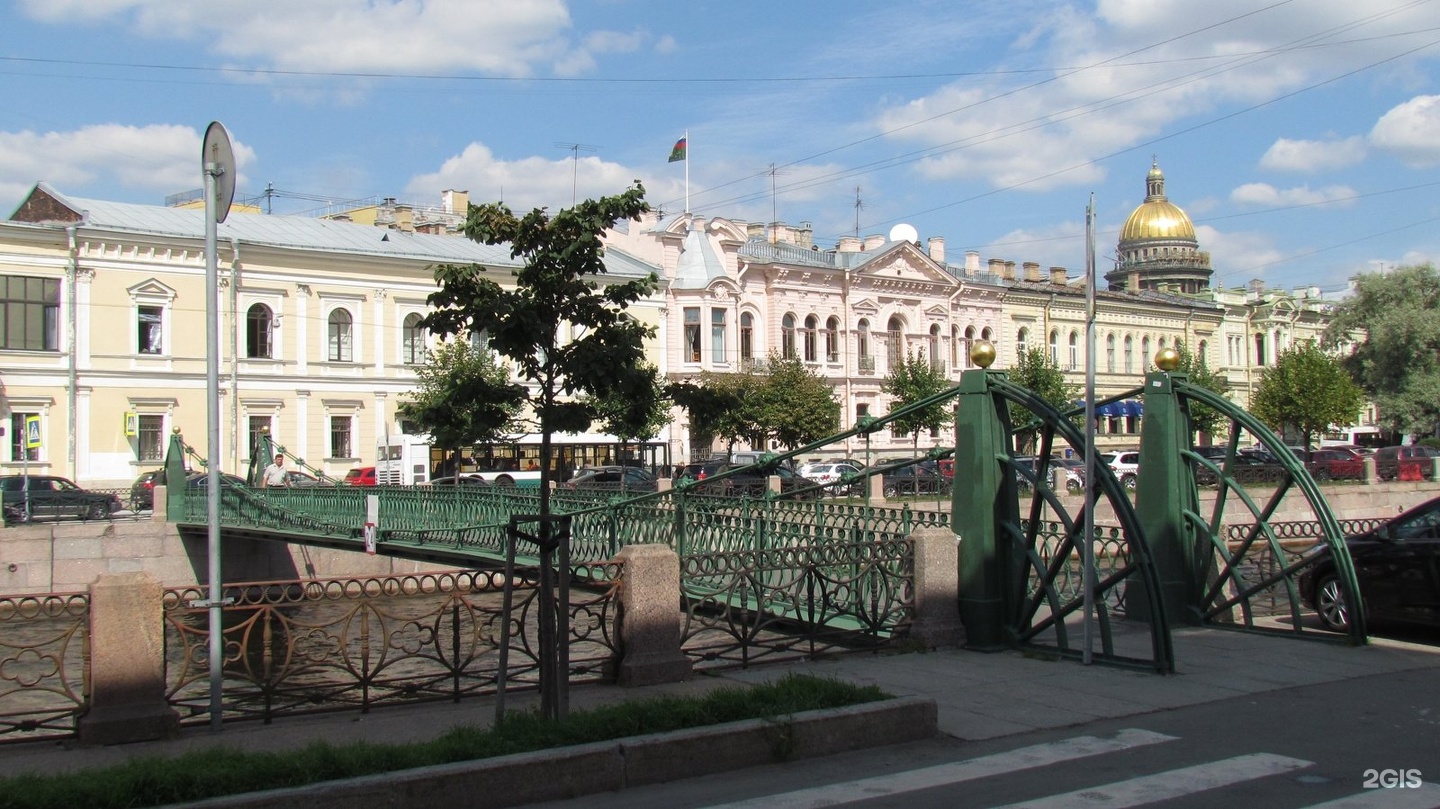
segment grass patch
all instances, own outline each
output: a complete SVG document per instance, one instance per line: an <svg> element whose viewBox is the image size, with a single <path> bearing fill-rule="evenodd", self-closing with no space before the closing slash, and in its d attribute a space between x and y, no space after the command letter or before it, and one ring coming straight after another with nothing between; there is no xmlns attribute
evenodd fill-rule
<svg viewBox="0 0 1440 809"><path fill-rule="evenodd" d="M888 698L878 687L792 674L772 683L746 687L725 687L697 697L662 697L631 701L571 713L564 721L550 722L534 712L512 714L495 728L458 727L430 742L398 745L355 742L337 746L322 741L285 752L251 752L221 747L169 757L148 757L109 767L61 775L24 775L0 779L0 809L98 809L147 807L498 756L758 718L773 718L810 710L844 707Z"/></svg>

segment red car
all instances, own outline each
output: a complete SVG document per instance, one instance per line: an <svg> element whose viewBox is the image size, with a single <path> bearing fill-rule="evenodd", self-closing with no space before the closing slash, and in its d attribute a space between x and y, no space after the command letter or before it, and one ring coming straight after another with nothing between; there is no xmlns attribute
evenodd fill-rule
<svg viewBox="0 0 1440 809"><path fill-rule="evenodd" d="M1332 447L1313 450L1308 465L1309 471L1316 480L1364 480L1364 457L1354 451Z"/></svg>
<svg viewBox="0 0 1440 809"><path fill-rule="evenodd" d="M377 485L376 469L373 465L368 467L360 467L349 470L346 475L344 481L345 485L360 486L373 486Z"/></svg>

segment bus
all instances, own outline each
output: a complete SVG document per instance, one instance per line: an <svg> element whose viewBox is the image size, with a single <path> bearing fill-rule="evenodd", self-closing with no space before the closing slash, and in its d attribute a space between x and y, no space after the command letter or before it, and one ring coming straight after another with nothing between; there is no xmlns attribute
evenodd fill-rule
<svg viewBox="0 0 1440 809"><path fill-rule="evenodd" d="M376 478L378 483L392 485L420 485L436 478L456 475L477 476L486 482L527 488L538 487L541 478L540 435L526 435L512 441L463 448L457 457L453 452L432 446L425 435L401 434L391 436L377 448ZM564 481L582 467L613 465L639 466L659 477L669 475L671 468L669 445L663 442L622 442L602 436L552 435L551 480Z"/></svg>
<svg viewBox="0 0 1440 809"><path fill-rule="evenodd" d="M1374 449L1399 443L1390 439L1388 435L1378 427L1371 425L1329 429L1323 434L1319 443L1319 447L1338 446L1352 446L1364 449Z"/></svg>

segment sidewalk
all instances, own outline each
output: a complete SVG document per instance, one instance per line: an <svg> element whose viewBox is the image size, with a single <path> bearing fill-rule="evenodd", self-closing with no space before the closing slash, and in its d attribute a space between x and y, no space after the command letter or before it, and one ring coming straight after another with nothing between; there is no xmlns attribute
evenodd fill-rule
<svg viewBox="0 0 1440 809"><path fill-rule="evenodd" d="M960 739L979 740L1207 703L1243 695L1411 669L1440 669L1440 648L1377 638L1364 647L1216 629L1189 629L1175 632L1177 673L1169 676L1009 652L985 654L958 649L884 656L865 655L697 675L688 682L636 689L589 685L570 690L571 709L658 695L698 694L719 687L758 683L797 673L877 685L893 695L932 698L938 709L938 732ZM167 756L218 745L255 750L286 750L320 740L338 743L356 740L391 743L426 740L456 725L490 725L495 707L489 698L376 711L363 715L350 713L280 719L271 724L235 723L216 733L206 728L186 728L178 739L101 748L71 749L58 742L0 745L0 774L69 772L117 763L135 757ZM535 705L536 695L510 695L506 706L515 711Z"/></svg>

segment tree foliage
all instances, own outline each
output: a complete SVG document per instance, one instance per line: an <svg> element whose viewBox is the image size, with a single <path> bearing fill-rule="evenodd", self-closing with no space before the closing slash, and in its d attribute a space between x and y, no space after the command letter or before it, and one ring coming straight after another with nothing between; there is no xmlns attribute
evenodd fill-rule
<svg viewBox="0 0 1440 809"><path fill-rule="evenodd" d="M882 391L892 396L891 413L925 400L943 392L951 387L950 380L926 358L910 353L882 380ZM912 447L917 447L921 432L932 432L940 429L946 424L951 408L944 403L936 403L897 418L890 422L894 430L912 435Z"/></svg>
<svg viewBox="0 0 1440 809"><path fill-rule="evenodd" d="M1325 346L1349 351L1342 364L1378 406L1380 420L1388 427L1403 432L1433 436L1440 427L1440 276L1433 264L1401 267L1385 274L1365 273L1355 276L1353 294L1339 304L1325 333Z"/></svg>
<svg viewBox="0 0 1440 809"><path fill-rule="evenodd" d="M603 429L623 442L644 441L654 437L670 421L669 402L661 382L658 367L643 363L636 374L626 376L616 388L603 398L595 398L593 404Z"/></svg>
<svg viewBox="0 0 1440 809"><path fill-rule="evenodd" d="M765 436L787 449L793 449L839 432L840 405L829 382L816 374L798 358L782 358L772 355L768 365L768 373L763 391Z"/></svg>
<svg viewBox="0 0 1440 809"><path fill-rule="evenodd" d="M1175 348L1180 358L1174 373L1186 375L1191 384L1205 389L1222 396L1227 396L1228 386L1223 375L1211 370L1203 357L1192 352L1185 344L1177 342ZM1191 425L1195 431L1213 435L1218 427L1226 420L1218 410L1197 402L1192 402L1190 408Z"/></svg>
<svg viewBox="0 0 1440 809"><path fill-rule="evenodd" d="M1307 341L1278 355L1275 365L1264 370L1251 400L1251 412L1283 436L1288 430L1300 434L1308 451L1313 436L1323 433L1331 424L1347 424L1353 422L1364 404L1364 393L1337 359L1312 342Z"/></svg>
<svg viewBox="0 0 1440 809"><path fill-rule="evenodd" d="M671 394L677 404L686 409L692 435L697 441L724 440L729 448L742 441L755 448L764 448L771 439L784 448L794 448L839 432L839 404L829 383L815 374L797 358L784 359L772 354L765 371L728 374L704 373L697 383L681 382L671 387Z"/></svg>
<svg viewBox="0 0 1440 809"><path fill-rule="evenodd" d="M526 381L525 401L540 426L542 467L541 514L548 514L551 435L585 432L600 415L600 403L634 398L638 401L621 409L636 413L648 411L649 404L637 400L659 396L658 386L646 383L654 375L643 362L643 343L654 331L625 310L656 288L655 276L603 285L594 279L605 273L602 234L622 219L636 219L649 208L639 182L619 195L581 202L552 216L539 208L519 218L502 202L469 206L464 232L469 239L489 245L506 245L523 266L513 272L514 286L503 286L490 277L492 271L478 265L443 265L435 271L439 289L427 299L434 309L421 324L441 336L467 332L488 334L492 350L514 362ZM579 335L565 341L561 335Z"/></svg>
<svg viewBox="0 0 1440 809"><path fill-rule="evenodd" d="M509 368L488 350L475 347L468 339L459 339L442 344L430 353L426 364L417 369L418 387L397 405L397 413L429 434L434 444L442 449L453 451L482 442L503 440L523 428L519 420L524 394L523 386L512 383Z"/></svg>
<svg viewBox="0 0 1440 809"><path fill-rule="evenodd" d="M1083 393L1079 387L1068 382L1057 364L1043 347L1031 346L1021 353L1015 366L1006 371L1009 382L1028 388L1045 401L1059 410L1066 410ZM1021 450L1028 452L1033 451L1037 427L1017 429L1017 442ZM1023 407L1011 416L1017 427L1036 420L1036 414Z"/></svg>

